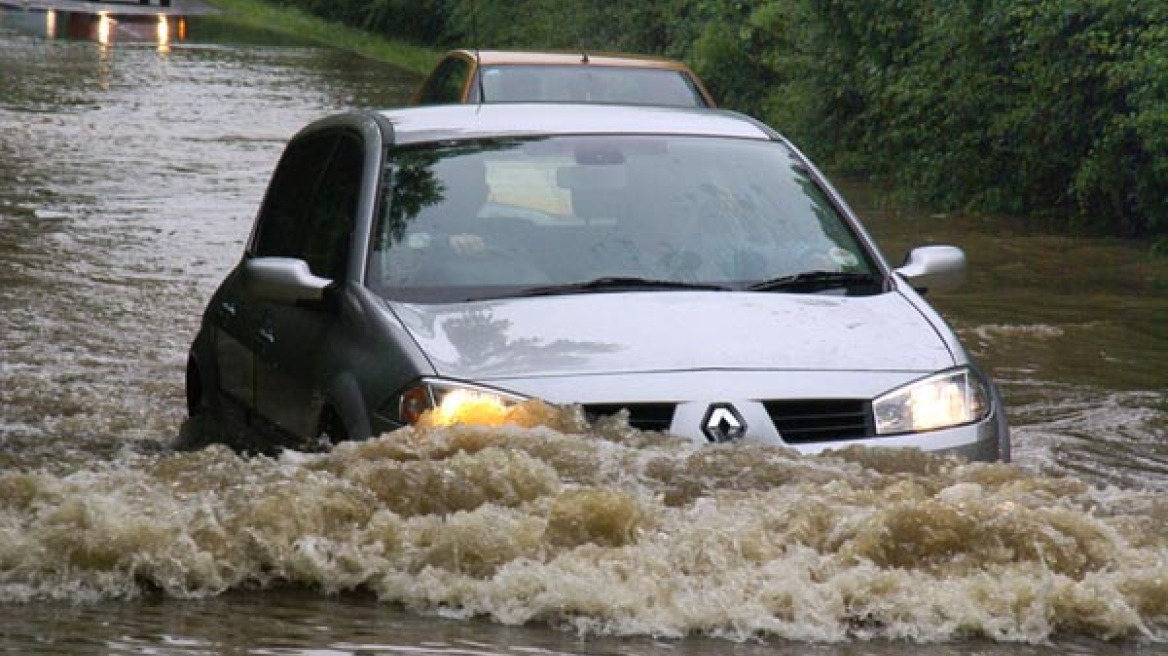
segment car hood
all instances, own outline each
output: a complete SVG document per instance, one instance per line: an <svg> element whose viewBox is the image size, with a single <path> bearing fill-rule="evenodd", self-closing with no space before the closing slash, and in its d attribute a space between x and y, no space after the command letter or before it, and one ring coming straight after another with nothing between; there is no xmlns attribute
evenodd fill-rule
<svg viewBox="0 0 1168 656"><path fill-rule="evenodd" d="M956 363L939 332L949 329L934 325L898 292L860 297L767 293L703 292L645 292L641 293L600 293L434 305L395 303L389 304L431 363L437 375L472 380L701 370L936 371Z"/></svg>

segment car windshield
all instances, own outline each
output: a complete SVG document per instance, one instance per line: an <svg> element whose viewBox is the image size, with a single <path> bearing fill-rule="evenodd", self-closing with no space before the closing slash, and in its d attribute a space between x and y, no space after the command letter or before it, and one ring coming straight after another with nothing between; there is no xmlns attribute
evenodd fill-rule
<svg viewBox="0 0 1168 656"><path fill-rule="evenodd" d="M390 154L368 266L368 285L388 299L422 302L448 302L506 296L698 289L753 290L763 293L875 293L880 271L846 222L794 154L780 142L689 136L617 136L605 135L493 140L398 148ZM815 271L841 275L807 277L790 285L790 277Z"/></svg>
<svg viewBox="0 0 1168 656"><path fill-rule="evenodd" d="M576 102L693 107L707 105L689 76L679 70L574 64L570 65L498 65L484 66L481 73L481 87L472 91L472 102Z"/></svg>

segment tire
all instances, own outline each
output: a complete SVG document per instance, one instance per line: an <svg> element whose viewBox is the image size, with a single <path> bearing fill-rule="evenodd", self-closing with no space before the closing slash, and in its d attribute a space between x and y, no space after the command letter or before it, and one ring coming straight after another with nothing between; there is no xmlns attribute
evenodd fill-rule
<svg viewBox="0 0 1168 656"><path fill-rule="evenodd" d="M187 374L186 378L187 392L187 417L179 428L179 434L174 443L174 448L180 451L197 451L215 440L210 437L216 432L209 429L210 415L199 369L193 360L188 360L187 365Z"/></svg>
<svg viewBox="0 0 1168 656"><path fill-rule="evenodd" d="M308 450L319 451L327 451L340 442L347 441L349 437L343 419L330 407L325 407L322 411L314 443L310 445Z"/></svg>
<svg viewBox="0 0 1168 656"><path fill-rule="evenodd" d="M219 423L207 400L203 379L194 360L189 359L185 377L187 412L188 416L181 425L174 445L177 450L186 451L199 450L213 443L220 441Z"/></svg>

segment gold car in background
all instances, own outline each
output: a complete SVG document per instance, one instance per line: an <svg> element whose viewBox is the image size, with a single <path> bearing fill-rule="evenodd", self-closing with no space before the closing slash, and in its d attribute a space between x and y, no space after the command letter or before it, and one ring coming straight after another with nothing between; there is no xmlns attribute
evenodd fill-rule
<svg viewBox="0 0 1168 656"><path fill-rule="evenodd" d="M715 107L715 102L698 77L683 63L665 58L636 55L458 49L447 53L420 86L412 99L413 104L429 105L434 104L517 102L551 102L602 103L688 107Z"/></svg>

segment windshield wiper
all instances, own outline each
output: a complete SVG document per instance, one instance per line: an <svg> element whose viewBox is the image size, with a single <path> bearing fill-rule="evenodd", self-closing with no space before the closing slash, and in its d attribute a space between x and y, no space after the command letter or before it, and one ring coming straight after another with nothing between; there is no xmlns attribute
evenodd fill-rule
<svg viewBox="0 0 1168 656"><path fill-rule="evenodd" d="M813 291L825 289L851 288L857 286L882 284L883 276L866 273L818 271L810 271L776 278L751 285L746 290L753 291Z"/></svg>
<svg viewBox="0 0 1168 656"><path fill-rule="evenodd" d="M672 290L729 291L730 287L706 283L693 283L681 281L652 279L636 277L610 276L579 282L533 287L516 292L513 296L535 296L605 292L656 290Z"/></svg>

